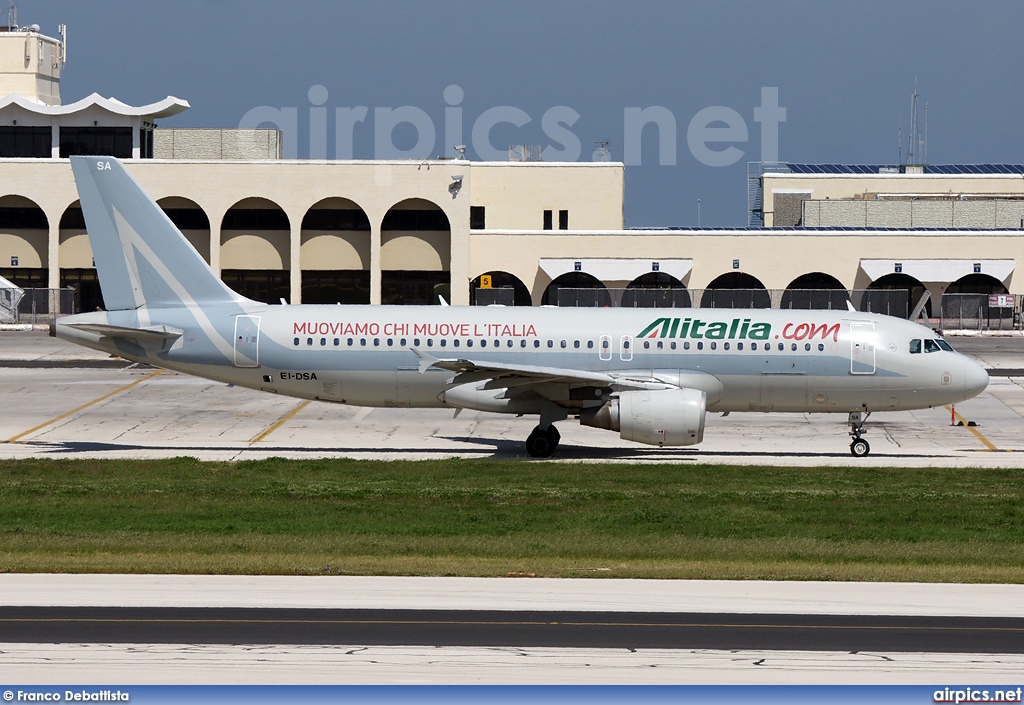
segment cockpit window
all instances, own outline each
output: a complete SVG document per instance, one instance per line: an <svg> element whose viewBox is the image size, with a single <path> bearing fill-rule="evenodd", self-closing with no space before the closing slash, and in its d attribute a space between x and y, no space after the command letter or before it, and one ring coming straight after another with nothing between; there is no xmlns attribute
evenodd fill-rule
<svg viewBox="0 0 1024 705"><path fill-rule="evenodd" d="M924 348L926 353L938 352L940 349L938 344L935 340L927 339L924 342Z"/></svg>
<svg viewBox="0 0 1024 705"><path fill-rule="evenodd" d="M921 339L914 339L910 341L910 354L919 354L921 351Z"/></svg>
<svg viewBox="0 0 1024 705"><path fill-rule="evenodd" d="M941 349L945 351L954 352L954 350L949 343L942 339L937 339L936 342Z"/></svg>

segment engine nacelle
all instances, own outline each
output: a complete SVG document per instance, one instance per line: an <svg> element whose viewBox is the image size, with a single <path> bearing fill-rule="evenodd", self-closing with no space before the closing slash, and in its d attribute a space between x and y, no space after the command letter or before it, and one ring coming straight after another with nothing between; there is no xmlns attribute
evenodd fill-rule
<svg viewBox="0 0 1024 705"><path fill-rule="evenodd" d="M653 445L693 445L702 442L705 425L707 395L701 390L685 388L664 390L620 392L618 396L602 406L583 409L580 416L580 424L618 431L622 439Z"/></svg>

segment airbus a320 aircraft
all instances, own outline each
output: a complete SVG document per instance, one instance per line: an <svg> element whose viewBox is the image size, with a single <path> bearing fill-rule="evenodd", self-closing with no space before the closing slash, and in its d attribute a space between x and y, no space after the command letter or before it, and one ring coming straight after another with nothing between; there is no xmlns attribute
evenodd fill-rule
<svg viewBox="0 0 1024 705"><path fill-rule="evenodd" d="M246 387L313 400L377 407L442 407L539 416L539 423L525 442L530 456L549 457L560 441L554 423L574 416L584 425L618 432L623 439L659 446L686 446L702 442L707 412L762 411L848 414L852 455L865 456L871 448L863 437L865 420L872 411L918 409L963 401L983 391L989 379L984 369L923 326L901 319L853 311L682 309L619 309L309 305L269 305L246 299L229 289L117 160L109 157L70 157L107 310L63 317L50 330L57 337L142 363Z"/></svg>

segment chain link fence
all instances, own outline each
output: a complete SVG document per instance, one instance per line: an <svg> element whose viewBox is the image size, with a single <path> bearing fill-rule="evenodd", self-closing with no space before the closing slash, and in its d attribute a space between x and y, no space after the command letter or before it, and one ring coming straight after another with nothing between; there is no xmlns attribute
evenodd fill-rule
<svg viewBox="0 0 1024 705"><path fill-rule="evenodd" d="M63 315L74 313L75 291L71 288L63 289L0 289L0 323L25 324L45 324Z"/></svg>

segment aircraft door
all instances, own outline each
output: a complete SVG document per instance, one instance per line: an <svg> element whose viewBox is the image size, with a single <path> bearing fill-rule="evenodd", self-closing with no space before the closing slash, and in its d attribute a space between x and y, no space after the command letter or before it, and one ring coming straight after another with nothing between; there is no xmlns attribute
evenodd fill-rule
<svg viewBox="0 0 1024 705"><path fill-rule="evenodd" d="M851 351L851 364L850 373L857 375L870 375L875 374L876 368L875 334L873 322L851 322L851 333L850 337Z"/></svg>
<svg viewBox="0 0 1024 705"><path fill-rule="evenodd" d="M599 341L599 358L603 361L610 361L612 357L612 337L609 335L601 335Z"/></svg>
<svg viewBox="0 0 1024 705"><path fill-rule="evenodd" d="M630 361L633 357L633 338L629 335L622 335L620 342L620 359L623 361Z"/></svg>
<svg viewBox="0 0 1024 705"><path fill-rule="evenodd" d="M234 366L242 368L253 368L259 366L258 357L258 343L261 317L255 316L240 315L235 318L234 351Z"/></svg>

